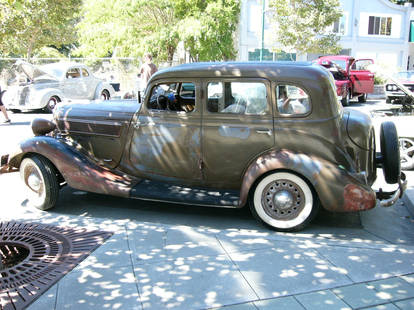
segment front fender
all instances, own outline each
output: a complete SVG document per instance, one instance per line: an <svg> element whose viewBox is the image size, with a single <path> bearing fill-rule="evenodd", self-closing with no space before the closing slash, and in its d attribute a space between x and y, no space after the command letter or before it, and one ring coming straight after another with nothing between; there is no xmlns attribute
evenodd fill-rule
<svg viewBox="0 0 414 310"><path fill-rule="evenodd" d="M240 195L240 199L239 203L241 207L246 204L250 190L254 188L256 182L263 176L272 171L281 170L292 172L304 178L314 189L323 207L329 211L342 212L347 212L365 210L373 208L376 203L376 199L375 194L362 176L347 172L342 166L337 166L330 162L321 158L301 153L296 153L289 150L273 150L262 155L250 164L244 175Z"/></svg>
<svg viewBox="0 0 414 310"><path fill-rule="evenodd" d="M92 192L112 195L125 197L129 197L130 190L136 183L138 179L102 167L92 162L83 154L76 149L75 146L69 145L66 141L47 136L40 136L27 139L21 142L17 151L10 155L8 165L11 168L19 168L22 160L25 156L29 156L33 154L38 154L43 156L49 160L57 169L70 187L77 189Z"/></svg>
<svg viewBox="0 0 414 310"><path fill-rule="evenodd" d="M58 89L54 88L45 88L47 89L36 90L32 93L34 94L30 96L30 105L34 108L43 108L47 106L48 102L51 97L56 97L60 99L60 101L62 101L64 97L64 95L62 91Z"/></svg>

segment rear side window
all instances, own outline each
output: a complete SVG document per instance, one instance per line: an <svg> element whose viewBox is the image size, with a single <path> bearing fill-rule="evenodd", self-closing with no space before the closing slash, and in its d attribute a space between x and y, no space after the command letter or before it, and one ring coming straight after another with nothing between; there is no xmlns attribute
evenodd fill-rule
<svg viewBox="0 0 414 310"><path fill-rule="evenodd" d="M269 109L267 102L266 87L264 83L258 82L209 82L207 88L208 97L207 108L209 112L251 115L262 115L267 113Z"/></svg>
<svg viewBox="0 0 414 310"><path fill-rule="evenodd" d="M299 116L304 115L310 112L310 106L309 97L307 93L301 88L293 85L283 84L285 85L277 85L276 89L277 107L280 114L288 116Z"/></svg>
<svg viewBox="0 0 414 310"><path fill-rule="evenodd" d="M82 68L82 73L83 77L88 77L89 75L88 71L84 68Z"/></svg>

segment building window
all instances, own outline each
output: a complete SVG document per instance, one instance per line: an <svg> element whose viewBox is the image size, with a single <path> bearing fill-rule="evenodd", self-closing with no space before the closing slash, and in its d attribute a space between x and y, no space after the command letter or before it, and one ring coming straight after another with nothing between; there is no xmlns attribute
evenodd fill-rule
<svg viewBox="0 0 414 310"><path fill-rule="evenodd" d="M338 21L334 22L334 23L332 26L331 31L336 34L341 35L345 35L346 33L346 17L344 14Z"/></svg>
<svg viewBox="0 0 414 310"><path fill-rule="evenodd" d="M384 17L370 16L369 19L368 34L371 35L381 35L390 36L391 34L392 18L390 17Z"/></svg>

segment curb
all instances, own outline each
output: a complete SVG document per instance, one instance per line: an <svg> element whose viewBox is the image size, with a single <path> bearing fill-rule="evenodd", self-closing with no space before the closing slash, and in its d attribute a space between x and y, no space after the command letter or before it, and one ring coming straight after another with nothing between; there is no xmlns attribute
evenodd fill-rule
<svg viewBox="0 0 414 310"><path fill-rule="evenodd" d="M412 199L413 196L414 198L414 189L407 189L402 198L401 199L404 203L407 208L408 212L413 216L414 216L414 202Z"/></svg>

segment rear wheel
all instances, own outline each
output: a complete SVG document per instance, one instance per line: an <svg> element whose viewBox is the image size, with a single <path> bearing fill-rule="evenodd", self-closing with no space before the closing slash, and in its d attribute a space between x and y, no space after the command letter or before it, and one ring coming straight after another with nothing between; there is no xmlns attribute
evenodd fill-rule
<svg viewBox="0 0 414 310"><path fill-rule="evenodd" d="M358 97L358 102L361 103L365 103L367 100L367 94L362 94L362 95Z"/></svg>
<svg viewBox="0 0 414 310"><path fill-rule="evenodd" d="M414 168L414 141L410 139L406 138L399 138L399 146L401 161L401 169L404 170L409 170Z"/></svg>
<svg viewBox="0 0 414 310"><path fill-rule="evenodd" d="M108 100L110 99L110 95L108 91L107 90L103 90L101 93L101 100Z"/></svg>
<svg viewBox="0 0 414 310"><path fill-rule="evenodd" d="M59 185L55 168L48 160L40 156L34 156L29 158L25 158L22 162L20 168L20 174L28 195L29 204L41 210L46 210L55 206L59 193Z"/></svg>
<svg viewBox="0 0 414 310"><path fill-rule="evenodd" d="M255 188L250 200L250 207L254 216L267 225L276 230L283 231L297 231L303 229L312 219L316 213L318 208L317 200L307 182L297 175L287 172L276 172L262 178Z"/></svg>

